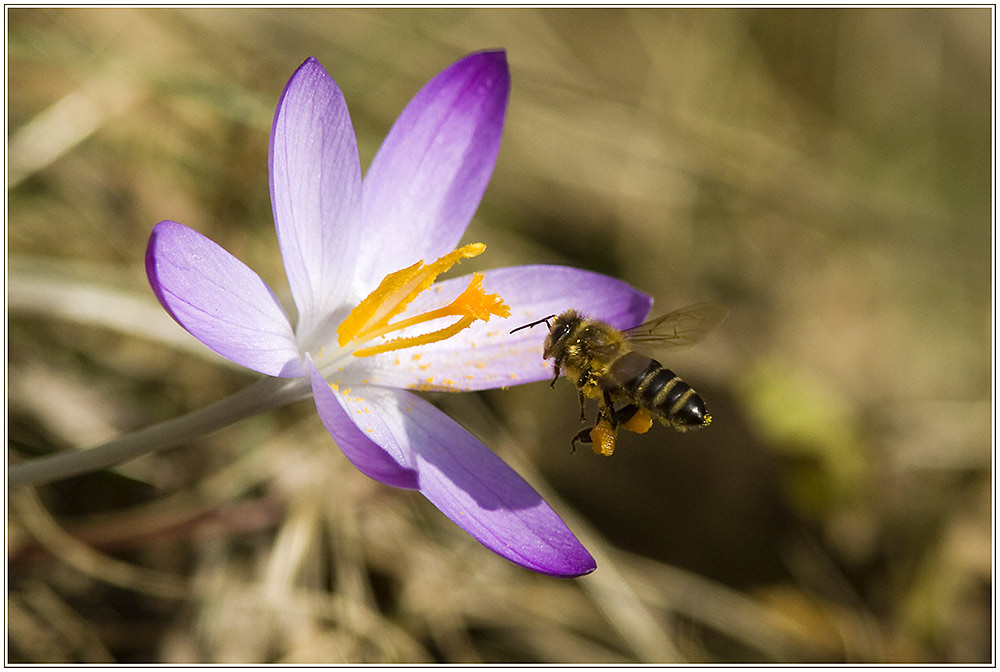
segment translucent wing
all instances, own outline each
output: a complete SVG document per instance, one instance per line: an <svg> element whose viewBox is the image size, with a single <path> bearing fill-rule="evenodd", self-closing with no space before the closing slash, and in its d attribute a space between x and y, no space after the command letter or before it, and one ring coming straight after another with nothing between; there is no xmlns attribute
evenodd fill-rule
<svg viewBox="0 0 1000 672"><path fill-rule="evenodd" d="M659 348L691 345L697 342L710 330L724 321L729 312L723 305L713 302L703 302L684 307L648 321L624 332L632 343L649 348Z"/></svg>

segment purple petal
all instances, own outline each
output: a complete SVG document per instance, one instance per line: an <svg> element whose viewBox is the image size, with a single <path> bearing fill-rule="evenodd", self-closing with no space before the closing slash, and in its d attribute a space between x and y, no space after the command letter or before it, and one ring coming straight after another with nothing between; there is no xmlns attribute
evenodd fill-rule
<svg viewBox="0 0 1000 672"><path fill-rule="evenodd" d="M398 118L376 156L364 180L363 218L366 235L380 243L369 255L363 255L358 277L368 284L376 283L388 273L420 260L430 261L451 250L457 245L479 203L493 170L499 148L510 85L510 78L504 51L474 53L447 68L421 89Z"/></svg>
<svg viewBox="0 0 1000 672"><path fill-rule="evenodd" d="M268 375L286 377L304 375L304 370L287 316L267 284L252 270L221 247L201 234L177 222L163 221L154 227L148 244L145 263L148 279L159 301L178 323L208 347L235 363Z"/></svg>
<svg viewBox="0 0 1000 672"><path fill-rule="evenodd" d="M387 430L379 415L375 413L366 413L365 418L368 422L363 429L349 413L345 403L349 390L334 391L310 360L309 368L315 404L322 422L341 450L358 470L377 481L396 487L414 489L418 487L416 471L412 467L413 460L407 451L402 451L392 437L391 430ZM394 456L380 446L376 440L396 450ZM354 406L362 400L352 397Z"/></svg>
<svg viewBox="0 0 1000 672"><path fill-rule="evenodd" d="M552 378L552 362L542 359L542 346L548 330L544 324L510 334L515 327L573 308L584 314L601 319L623 329L638 325L646 318L652 302L650 297L620 280L599 274L563 266L519 266L486 271L483 286L488 293L500 293L513 311L509 319L492 318L488 323L479 322L449 339L416 348L379 355L364 376L373 384L422 390L441 389L457 391L489 389ZM465 276L444 281L418 297L404 315L417 314L447 303L468 285L469 277Z"/></svg>
<svg viewBox="0 0 1000 672"><path fill-rule="evenodd" d="M539 572L561 576L577 576L591 572L596 565L592 557L538 493L484 445L434 406L413 394L400 390L366 387L336 398L347 412L346 417L355 421L360 429L357 435L367 441L365 435L371 436L390 453L410 455L415 464L420 492L454 522L492 551L518 564ZM341 438L331 430L339 444Z"/></svg>
<svg viewBox="0 0 1000 672"><path fill-rule="evenodd" d="M322 317L346 294L352 275L344 270L353 268L360 240L360 231L357 218L360 212L361 176L356 140L344 97L335 82L315 59L309 58L293 74L280 99L272 126L270 152L270 184L273 210L280 248L291 290L299 311L298 335L307 335L314 326L312 320Z"/></svg>

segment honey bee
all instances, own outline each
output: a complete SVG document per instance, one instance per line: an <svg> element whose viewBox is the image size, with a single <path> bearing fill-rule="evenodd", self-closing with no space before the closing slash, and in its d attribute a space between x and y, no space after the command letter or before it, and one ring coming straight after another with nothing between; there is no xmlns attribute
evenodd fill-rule
<svg viewBox="0 0 1000 672"><path fill-rule="evenodd" d="M545 322L550 331L544 342L543 358L553 360L554 374L552 387L562 374L578 387L582 422L586 422L585 401L589 397L598 401L597 421L574 436L571 443L574 451L577 443L593 444L593 452L607 456L613 454L619 427L638 433L648 432L654 419L681 432L708 426L712 420L702 397L670 370L641 350L693 344L727 317L729 311L719 304L709 302L690 305L622 331L605 322L584 316L573 310L543 318L517 328L510 333Z"/></svg>

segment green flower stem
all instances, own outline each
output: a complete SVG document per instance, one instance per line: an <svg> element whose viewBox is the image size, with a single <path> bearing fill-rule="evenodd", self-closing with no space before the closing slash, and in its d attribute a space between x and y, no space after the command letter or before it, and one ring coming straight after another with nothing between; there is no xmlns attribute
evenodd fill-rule
<svg viewBox="0 0 1000 672"><path fill-rule="evenodd" d="M114 466L141 456L189 442L259 413L309 397L311 392L307 378L278 378L266 377L232 395L213 404L177 418L144 429L94 448L78 451L59 453L8 467L8 490L26 485L38 485Z"/></svg>

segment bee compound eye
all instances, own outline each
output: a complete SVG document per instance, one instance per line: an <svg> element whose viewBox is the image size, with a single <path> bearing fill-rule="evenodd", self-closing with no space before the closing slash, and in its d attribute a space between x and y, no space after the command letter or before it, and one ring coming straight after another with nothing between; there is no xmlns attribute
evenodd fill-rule
<svg viewBox="0 0 1000 672"><path fill-rule="evenodd" d="M553 338L557 341L562 339L568 336L571 330L571 325L567 322L563 322L561 323L557 323L553 328Z"/></svg>

